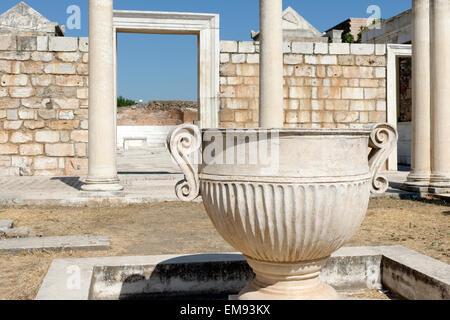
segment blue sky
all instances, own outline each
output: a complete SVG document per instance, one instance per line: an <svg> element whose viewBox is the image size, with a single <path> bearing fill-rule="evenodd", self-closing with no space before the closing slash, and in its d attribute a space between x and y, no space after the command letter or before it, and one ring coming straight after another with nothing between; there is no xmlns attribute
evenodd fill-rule
<svg viewBox="0 0 450 320"><path fill-rule="evenodd" d="M119 59L119 94L134 99L150 100L154 99L167 100L171 99L190 100L197 100L197 41L195 36L144 35L120 34L119 39L118 53ZM250 30L259 30L259 0L114 0L115 9L132 10L199 12L220 14L221 22L221 40L250 40ZM372 5L380 6L382 18L388 18L411 8L411 0L291 0L283 0L283 7L291 6L296 10L318 29L323 31L350 17L368 17L372 15L366 9ZM24 1L49 19L65 25L68 17L66 10L69 5L78 5L81 9L81 15L82 21L80 30L67 30L66 36L88 36L88 0L28 0ZM5 11L19 2L18 0L0 0L0 13Z"/></svg>

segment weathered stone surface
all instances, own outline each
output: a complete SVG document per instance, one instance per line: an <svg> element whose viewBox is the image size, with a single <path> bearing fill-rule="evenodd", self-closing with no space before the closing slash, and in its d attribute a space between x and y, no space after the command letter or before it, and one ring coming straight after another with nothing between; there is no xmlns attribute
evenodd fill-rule
<svg viewBox="0 0 450 320"><path fill-rule="evenodd" d="M13 227L13 220L0 220L0 231L5 231L3 230L9 229Z"/></svg>
<svg viewBox="0 0 450 320"><path fill-rule="evenodd" d="M221 47L220 51L224 53L234 53L238 51L238 46L237 41L221 41L220 43Z"/></svg>
<svg viewBox="0 0 450 320"><path fill-rule="evenodd" d="M76 69L74 64L68 63L50 63L45 67L44 72L48 74L74 74L76 73Z"/></svg>
<svg viewBox="0 0 450 320"><path fill-rule="evenodd" d="M57 143L59 144L46 144L45 147L45 153L49 156L54 156L58 157L65 156L73 156L75 155L74 146L73 144L61 143Z"/></svg>
<svg viewBox="0 0 450 320"><path fill-rule="evenodd" d="M59 115L58 118L62 120L73 120L74 118L74 112L72 110L68 110L66 111L59 111Z"/></svg>
<svg viewBox="0 0 450 320"><path fill-rule="evenodd" d="M49 51L61 52L76 51L78 50L78 38L64 37L50 37L49 40Z"/></svg>
<svg viewBox="0 0 450 320"><path fill-rule="evenodd" d="M308 54L313 54L314 50L314 43L300 42L293 42L292 45L292 51L293 53Z"/></svg>
<svg viewBox="0 0 450 320"><path fill-rule="evenodd" d="M19 227L15 228L11 228L3 230L0 229L0 236L1 236L8 239L16 239L23 238L36 237L40 236L40 235L31 229L27 227ZM11 240L0 240L0 252L2 252L3 246L4 243L9 241ZM5 252L4 250L3 253Z"/></svg>
<svg viewBox="0 0 450 320"><path fill-rule="evenodd" d="M21 155L28 156L34 156L43 154L43 145L33 143L35 144L24 144L20 145L20 149L19 152Z"/></svg>
<svg viewBox="0 0 450 320"><path fill-rule="evenodd" d="M18 36L17 39L17 49L20 51L32 51L37 50L37 40L36 36Z"/></svg>
<svg viewBox="0 0 450 320"><path fill-rule="evenodd" d="M58 160L57 158L43 157L36 157L34 160L34 168L37 169L45 170L52 169L57 169L58 167Z"/></svg>
<svg viewBox="0 0 450 320"><path fill-rule="evenodd" d="M19 154L18 153L18 146L14 144L8 143L4 144L0 144L0 154L5 155Z"/></svg>
<svg viewBox="0 0 450 320"><path fill-rule="evenodd" d="M17 43L16 36L14 35L10 35L6 34L4 35L0 35L0 50L6 50L4 51L11 50L17 50Z"/></svg>
<svg viewBox="0 0 450 320"><path fill-rule="evenodd" d="M89 50L89 38L87 37L80 37L79 40L79 50L82 52L88 52Z"/></svg>
<svg viewBox="0 0 450 320"><path fill-rule="evenodd" d="M48 127L53 130L72 130L78 128L80 121L78 120L58 120L56 121L52 121L48 123Z"/></svg>
<svg viewBox="0 0 450 320"><path fill-rule="evenodd" d="M79 107L79 100L77 99L69 99L65 98L63 99L52 99L53 103L56 108L72 110L74 109L78 109Z"/></svg>
<svg viewBox="0 0 450 320"><path fill-rule="evenodd" d="M55 131L37 131L36 134L35 138L37 142L50 143L58 142L60 137L60 136L59 132Z"/></svg>
<svg viewBox="0 0 450 320"><path fill-rule="evenodd" d="M12 98L27 98L33 96L35 92L33 88L31 87L10 87L9 89L9 93Z"/></svg>
<svg viewBox="0 0 450 320"><path fill-rule="evenodd" d="M43 250L108 250L110 246L110 242L108 237L99 237L77 236L70 236L66 237L43 237L37 238L15 239L0 240L0 252L5 253L18 253L30 251Z"/></svg>

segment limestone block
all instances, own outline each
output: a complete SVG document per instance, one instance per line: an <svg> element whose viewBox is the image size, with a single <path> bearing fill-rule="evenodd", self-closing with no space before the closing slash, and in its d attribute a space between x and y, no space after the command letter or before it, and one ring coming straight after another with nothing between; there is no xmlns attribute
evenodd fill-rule
<svg viewBox="0 0 450 320"><path fill-rule="evenodd" d="M48 127L53 130L70 130L77 129L79 126L80 121L78 120L54 120L56 121L52 121L48 122Z"/></svg>
<svg viewBox="0 0 450 320"><path fill-rule="evenodd" d="M378 55L386 55L387 48L386 44L375 44L375 54Z"/></svg>
<svg viewBox="0 0 450 320"><path fill-rule="evenodd" d="M222 63L226 63L230 62L230 54L226 53L221 53L220 56L220 61L221 65Z"/></svg>
<svg viewBox="0 0 450 320"><path fill-rule="evenodd" d="M382 67L377 67L376 69L375 67L374 73L375 78L386 78L386 68Z"/></svg>
<svg viewBox="0 0 450 320"><path fill-rule="evenodd" d="M359 115L359 119L360 123L368 123L369 121L369 113L367 112L360 112Z"/></svg>
<svg viewBox="0 0 450 320"><path fill-rule="evenodd" d="M24 120L32 120L36 119L36 111L34 110L19 110L18 113L19 119Z"/></svg>
<svg viewBox="0 0 450 320"><path fill-rule="evenodd" d="M239 76L259 76L259 67L258 65L246 64L240 64L236 65L236 74Z"/></svg>
<svg viewBox="0 0 450 320"><path fill-rule="evenodd" d="M57 117L61 120L73 120L74 118L74 112L71 110L67 110L69 111L59 111L59 116Z"/></svg>
<svg viewBox="0 0 450 320"><path fill-rule="evenodd" d="M9 93L12 98L28 98L34 95L35 92L33 88L31 87L10 87L9 89Z"/></svg>
<svg viewBox="0 0 450 320"><path fill-rule="evenodd" d="M58 167L58 160L57 158L41 157L36 157L34 160L34 168L40 170L57 169Z"/></svg>
<svg viewBox="0 0 450 320"><path fill-rule="evenodd" d="M339 55L338 58L338 64L342 66L353 66L355 63L355 56L351 55Z"/></svg>
<svg viewBox="0 0 450 320"><path fill-rule="evenodd" d="M77 51L78 49L78 38L68 37L50 37L49 40L49 51L66 52L73 51Z"/></svg>
<svg viewBox="0 0 450 320"><path fill-rule="evenodd" d="M74 74L76 73L76 69L74 64L68 63L50 63L45 67L44 72L48 74Z"/></svg>
<svg viewBox="0 0 450 320"><path fill-rule="evenodd" d="M252 64L258 64L260 61L260 55L258 54L247 54L247 63Z"/></svg>
<svg viewBox="0 0 450 320"><path fill-rule="evenodd" d="M23 122L25 123L23 124L24 128L32 130L41 129L45 127L45 123L44 121L28 120Z"/></svg>
<svg viewBox="0 0 450 320"><path fill-rule="evenodd" d="M20 100L7 98L2 98L4 99L0 99L0 109L11 109L18 108L20 105Z"/></svg>
<svg viewBox="0 0 450 320"><path fill-rule="evenodd" d="M30 74L42 74L44 66L42 62L34 61L26 61L20 63L20 71L21 73Z"/></svg>
<svg viewBox="0 0 450 320"><path fill-rule="evenodd" d="M357 44L353 43L350 45L351 51L351 53L357 55L371 55L375 54L375 45L373 44Z"/></svg>
<svg viewBox="0 0 450 320"><path fill-rule="evenodd" d="M361 80L357 79L349 79L348 82L348 86L351 87L359 87L359 81Z"/></svg>
<svg viewBox="0 0 450 320"><path fill-rule="evenodd" d="M355 111L371 111L375 110L375 102L370 100L354 100L350 101L350 110Z"/></svg>
<svg viewBox="0 0 450 320"><path fill-rule="evenodd" d="M311 112L309 111L301 111L298 113L298 117L299 123L306 123L311 122Z"/></svg>
<svg viewBox="0 0 450 320"><path fill-rule="evenodd" d="M292 43L290 42L283 42L282 48L283 52L284 53L291 53L292 51ZM256 52L260 53L259 41L257 46L256 44Z"/></svg>
<svg viewBox="0 0 450 320"><path fill-rule="evenodd" d="M328 43L315 43L314 46L314 54L328 54Z"/></svg>
<svg viewBox="0 0 450 320"><path fill-rule="evenodd" d="M342 99L346 99L357 100L364 99L364 89L362 88L342 88ZM344 121L340 121L338 122L342 122Z"/></svg>
<svg viewBox="0 0 450 320"><path fill-rule="evenodd" d="M289 97L292 98L296 98L307 99L311 98L312 94L312 89L309 87L290 87L289 90Z"/></svg>
<svg viewBox="0 0 450 320"><path fill-rule="evenodd" d="M252 113L246 110L239 110L235 111L235 121L238 122L243 122L252 121Z"/></svg>
<svg viewBox="0 0 450 320"><path fill-rule="evenodd" d="M8 142L8 138L9 136L8 132L4 131L0 131L0 143L3 143L1 144Z"/></svg>
<svg viewBox="0 0 450 320"><path fill-rule="evenodd" d="M366 56L356 56L356 65L365 66L385 66L386 64L386 60L384 56L378 56L368 55Z"/></svg>
<svg viewBox="0 0 450 320"><path fill-rule="evenodd" d="M221 99L221 109L230 109L234 110L241 109L248 109L249 107L249 103L248 99L238 99L224 98L226 99Z"/></svg>
<svg viewBox="0 0 450 320"><path fill-rule="evenodd" d="M4 121L3 124L3 128L6 130L19 130L23 123L22 119L17 121Z"/></svg>
<svg viewBox="0 0 450 320"><path fill-rule="evenodd" d="M359 117L359 112L350 112L338 111L340 112L335 112L334 117L335 122L344 123L349 123L358 121Z"/></svg>
<svg viewBox="0 0 450 320"><path fill-rule="evenodd" d="M329 46L329 53L331 54L342 55L346 55L350 54L350 45L347 43L330 43Z"/></svg>
<svg viewBox="0 0 450 320"><path fill-rule="evenodd" d="M342 67L338 65L329 65L331 66L327 66L327 77L334 78L341 77L343 74Z"/></svg>
<svg viewBox="0 0 450 320"><path fill-rule="evenodd" d="M232 62L236 64L241 63L245 63L246 61L246 54L232 54Z"/></svg>
<svg viewBox="0 0 450 320"><path fill-rule="evenodd" d="M88 88L85 88L81 89L77 89L77 98L80 99L88 99L88 92L89 92Z"/></svg>
<svg viewBox="0 0 450 320"><path fill-rule="evenodd" d="M72 98L76 97L77 89L76 87L62 87L52 86L50 87L36 87L36 97L47 98L56 98L65 97Z"/></svg>
<svg viewBox="0 0 450 320"><path fill-rule="evenodd" d="M31 60L33 61L37 61L48 62L52 61L53 57L53 54L50 52L33 52L31 55Z"/></svg>
<svg viewBox="0 0 450 320"><path fill-rule="evenodd" d="M297 54L285 54L284 57L284 64L293 65L302 64L303 62L303 55Z"/></svg>
<svg viewBox="0 0 450 320"><path fill-rule="evenodd" d="M316 77L318 77L323 78L327 76L327 71L326 66L322 65L318 65L314 68L316 68ZM316 61L317 63L317 60Z"/></svg>
<svg viewBox="0 0 450 320"><path fill-rule="evenodd" d="M21 102L21 104L23 107L35 109L44 108L48 108L48 104L47 103L51 100L49 99L45 99L33 97L33 98L22 99Z"/></svg>
<svg viewBox="0 0 450 320"><path fill-rule="evenodd" d="M285 76L289 76L289 77L294 75L294 67L291 65L284 65L283 75Z"/></svg>
<svg viewBox="0 0 450 320"><path fill-rule="evenodd" d="M87 37L80 37L79 40L79 50L82 52L88 52L89 50L89 38Z"/></svg>
<svg viewBox="0 0 450 320"><path fill-rule="evenodd" d="M89 54L88 53L84 53L83 56L83 61L82 59L83 63L88 63L89 61Z"/></svg>
<svg viewBox="0 0 450 320"><path fill-rule="evenodd" d="M316 65L319 64L319 65L324 64L337 64L337 57L335 56L314 55L306 55L305 58L305 63L308 64Z"/></svg>
<svg viewBox="0 0 450 320"><path fill-rule="evenodd" d="M226 98L232 98L236 97L236 91L235 86L223 86L220 88L221 92L221 97Z"/></svg>
<svg viewBox="0 0 450 320"><path fill-rule="evenodd" d="M255 53L256 51L254 42L246 41L239 41L238 44L238 52L241 53Z"/></svg>
<svg viewBox="0 0 450 320"><path fill-rule="evenodd" d="M0 88L0 98L7 97L9 94L8 88Z"/></svg>
<svg viewBox="0 0 450 320"><path fill-rule="evenodd" d="M369 122L372 123L379 123L386 122L386 112L372 111L370 112L369 113Z"/></svg>
<svg viewBox="0 0 450 320"><path fill-rule="evenodd" d="M65 174L69 176L75 176L86 175L88 171L88 159L67 159L66 163Z"/></svg>
<svg viewBox="0 0 450 320"><path fill-rule="evenodd" d="M37 50L37 37L35 36L18 36L17 39L17 49L20 51L33 51Z"/></svg>
<svg viewBox="0 0 450 320"><path fill-rule="evenodd" d="M317 91L317 97L315 98L324 99L341 99L341 89L338 87L319 87Z"/></svg>
<svg viewBox="0 0 450 320"><path fill-rule="evenodd" d="M328 122L333 122L333 113L328 111L312 111L312 114L311 121L315 123Z"/></svg>
<svg viewBox="0 0 450 320"><path fill-rule="evenodd" d="M15 109L11 110L7 110L6 112L6 116L7 120L18 120L18 111Z"/></svg>
<svg viewBox="0 0 450 320"><path fill-rule="evenodd" d="M86 157L87 155L87 144L85 143L75 143L75 155L78 157ZM222 121L224 121L223 119ZM232 119L231 121L233 121Z"/></svg>
<svg viewBox="0 0 450 320"><path fill-rule="evenodd" d="M82 87L83 85L83 77L79 76L56 76L56 85L60 86L73 87Z"/></svg>
<svg viewBox="0 0 450 320"><path fill-rule="evenodd" d="M298 123L299 121L298 116L298 112L296 111L288 111L286 112L285 113L285 122L288 123Z"/></svg>
<svg viewBox="0 0 450 320"><path fill-rule="evenodd" d="M10 167L11 165L11 156L0 156L0 167Z"/></svg>
<svg viewBox="0 0 450 320"><path fill-rule="evenodd" d="M79 64L77 67L77 73L80 75L88 75L89 73L89 69L88 64ZM87 80L88 82L88 79Z"/></svg>
<svg viewBox="0 0 450 320"><path fill-rule="evenodd" d="M11 65L12 65L11 61L0 60L0 72L9 73L11 73Z"/></svg>
<svg viewBox="0 0 450 320"><path fill-rule="evenodd" d="M375 88L379 86L379 84L378 80L374 79L360 79L359 84L360 87L367 88Z"/></svg>
<svg viewBox="0 0 450 320"><path fill-rule="evenodd" d="M325 108L325 101L323 100L311 100L311 109L314 110L318 111L319 110L324 110Z"/></svg>
<svg viewBox="0 0 450 320"><path fill-rule="evenodd" d="M30 52L25 52L11 51L7 51L5 52L0 52L0 60L7 60L24 61L28 60L32 57L31 56Z"/></svg>
<svg viewBox="0 0 450 320"><path fill-rule="evenodd" d="M56 108L69 110L78 109L79 107L79 103L80 103L78 99L68 98L55 98L51 100Z"/></svg>
<svg viewBox="0 0 450 320"><path fill-rule="evenodd" d="M292 42L292 51L293 53L308 54L313 54L314 52L314 43L298 42Z"/></svg>
<svg viewBox="0 0 450 320"><path fill-rule="evenodd" d="M219 50L223 53L234 53L238 52L238 45L237 41L221 41L220 44L221 49Z"/></svg>
<svg viewBox="0 0 450 320"><path fill-rule="evenodd" d="M74 145L72 144L63 143L60 143L56 144L46 144L45 147L45 152L47 156L63 157L64 156L74 156L75 154Z"/></svg>
<svg viewBox="0 0 450 320"><path fill-rule="evenodd" d="M57 54L57 58L62 61L65 62L77 62L80 60L81 56L82 55L78 52L61 52Z"/></svg>
<svg viewBox="0 0 450 320"><path fill-rule="evenodd" d="M247 98L254 98L259 96L259 87L257 86L251 86L243 85L241 86L237 86L235 87L235 91L236 97Z"/></svg>
<svg viewBox="0 0 450 320"><path fill-rule="evenodd" d="M303 65L301 66L296 66L295 69L295 76L300 77L315 77L316 73L316 67L311 65Z"/></svg>
<svg viewBox="0 0 450 320"><path fill-rule="evenodd" d="M344 66L343 69L343 74L345 78L359 79L364 78L368 79L373 78L373 68L369 67L348 66Z"/></svg>
<svg viewBox="0 0 450 320"><path fill-rule="evenodd" d="M378 100L376 103L376 111L386 111L387 109L387 104L385 100Z"/></svg>
<svg viewBox="0 0 450 320"><path fill-rule="evenodd" d="M28 157L18 156L12 156L11 159L11 165L15 167L23 168L27 168L31 167L32 161L32 159Z"/></svg>
<svg viewBox="0 0 450 320"><path fill-rule="evenodd" d="M5 155L11 155L18 154L18 146L14 144L8 143L4 144L0 144L0 154Z"/></svg>
<svg viewBox="0 0 450 320"><path fill-rule="evenodd" d="M31 82L33 86L38 86L47 87L53 84L53 76L51 75L39 75L35 76L32 76L31 78Z"/></svg>
<svg viewBox="0 0 450 320"><path fill-rule="evenodd" d="M89 126L89 121L87 120L82 120L80 123L80 129L88 130Z"/></svg>
<svg viewBox="0 0 450 320"><path fill-rule="evenodd" d="M16 36L12 35L0 35L0 50L17 50L17 47Z"/></svg>
<svg viewBox="0 0 450 320"><path fill-rule="evenodd" d="M220 67L220 76L224 77L231 76L235 76L236 74L236 65L229 63L227 64L221 64Z"/></svg>
<svg viewBox="0 0 450 320"><path fill-rule="evenodd" d="M59 132L55 131L37 131L35 137L36 142L47 143L52 143L59 142L60 136Z"/></svg>
<svg viewBox="0 0 450 320"><path fill-rule="evenodd" d="M25 75L3 75L1 78L1 85L4 86L26 86L28 83L28 77Z"/></svg>
<svg viewBox="0 0 450 320"><path fill-rule="evenodd" d="M386 97L386 90L383 88L364 88L364 98L369 100L372 99L385 99Z"/></svg>
<svg viewBox="0 0 450 320"><path fill-rule="evenodd" d="M48 36L37 36L37 51L47 51L48 49Z"/></svg>
<svg viewBox="0 0 450 320"><path fill-rule="evenodd" d="M325 102L325 110L334 111L344 111L349 110L349 104L350 104L349 100L342 100L340 99L336 100L330 99L326 99Z"/></svg>

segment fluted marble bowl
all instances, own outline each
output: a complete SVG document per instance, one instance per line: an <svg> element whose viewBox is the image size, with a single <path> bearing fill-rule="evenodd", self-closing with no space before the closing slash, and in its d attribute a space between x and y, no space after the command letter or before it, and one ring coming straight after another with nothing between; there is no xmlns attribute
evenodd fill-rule
<svg viewBox="0 0 450 320"><path fill-rule="evenodd" d="M176 192L180 200L189 201L201 195L207 212L214 225L222 237L237 250L243 253L257 276L241 293L239 299L261 300L266 299L339 299L337 292L319 280L320 271L332 253L345 244L357 231L365 217L371 192L385 192L388 182L378 172L397 142L397 130L386 124L380 124L369 130L288 129L270 130L256 129L234 130L199 130L196 126L184 125L176 128L169 137L170 152L185 173L185 180L178 184ZM193 158L200 160L197 167L192 162Z"/></svg>

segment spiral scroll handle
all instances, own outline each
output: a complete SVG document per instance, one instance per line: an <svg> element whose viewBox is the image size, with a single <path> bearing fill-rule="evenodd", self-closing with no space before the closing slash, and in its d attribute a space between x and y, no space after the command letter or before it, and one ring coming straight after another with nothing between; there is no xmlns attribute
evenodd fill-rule
<svg viewBox="0 0 450 320"><path fill-rule="evenodd" d="M167 146L173 158L177 163L185 176L184 179L177 184L175 190L177 197L182 201L191 201L197 198L200 193L200 187L199 178L196 166L194 165L192 157L196 155L200 158L201 156L201 131L197 126L184 124L176 127L169 134L167 140Z"/></svg>
<svg viewBox="0 0 450 320"><path fill-rule="evenodd" d="M386 123L382 123L374 126L370 136L369 147L372 149L369 155L369 164L372 180L371 193L378 194L384 193L388 189L389 185L388 179L380 174L380 170L396 146L398 139L398 134L396 129L391 125Z"/></svg>

